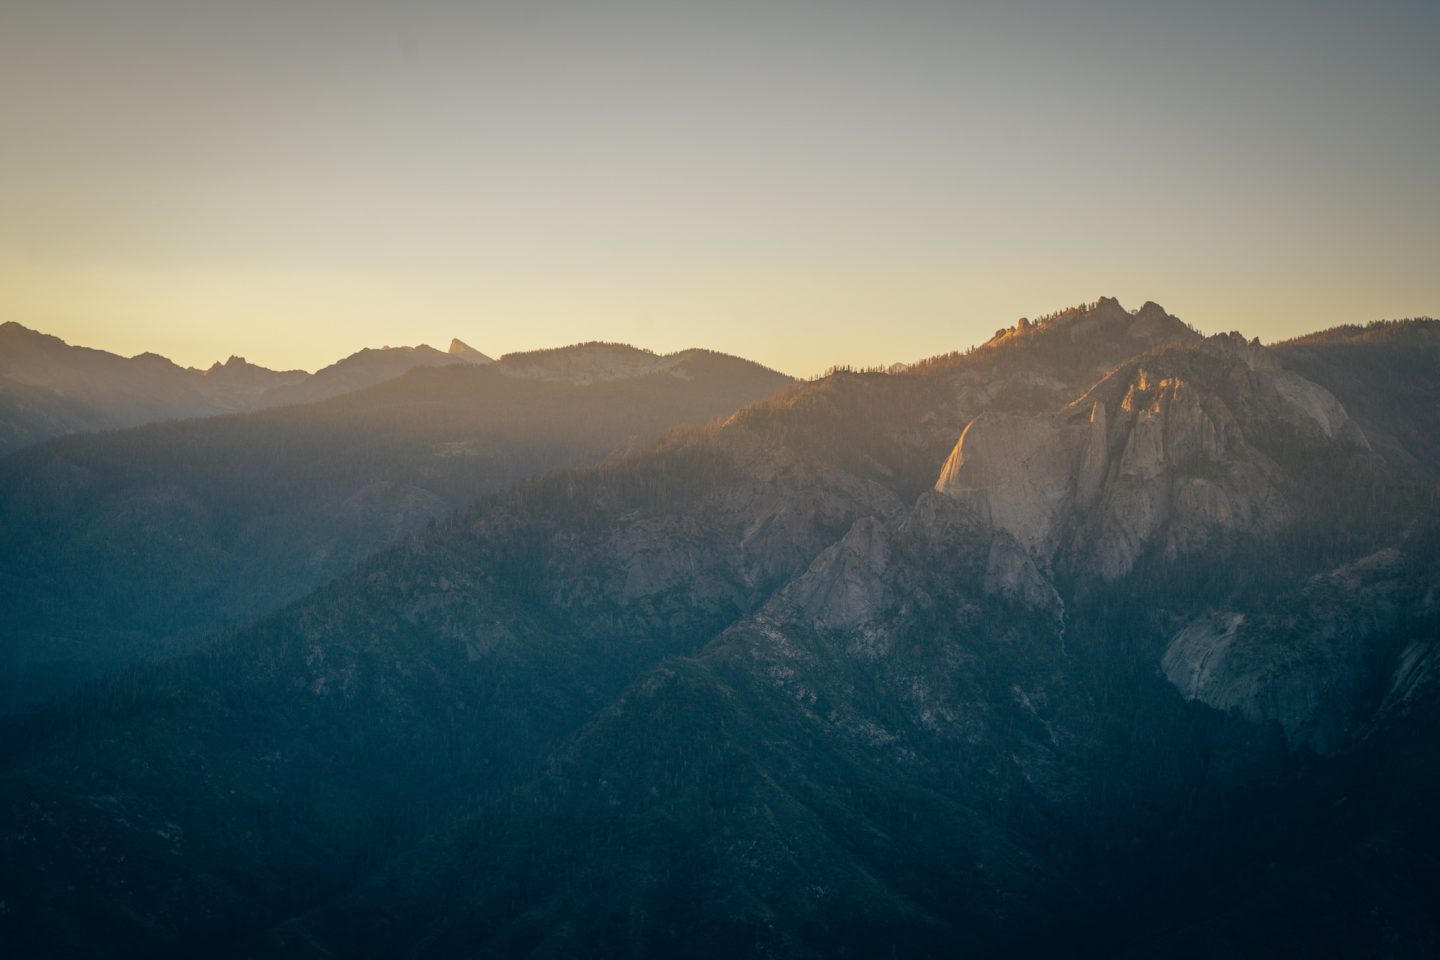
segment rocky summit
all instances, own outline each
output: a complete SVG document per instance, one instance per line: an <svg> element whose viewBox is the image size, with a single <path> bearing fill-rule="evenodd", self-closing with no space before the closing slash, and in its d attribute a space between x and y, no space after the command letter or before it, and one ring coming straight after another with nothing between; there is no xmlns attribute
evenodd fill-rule
<svg viewBox="0 0 1440 960"><path fill-rule="evenodd" d="M1288 508L1278 480L1279 466L1250 439L1276 433L1338 446L1340 455L1368 450L1368 443L1338 401L1324 388L1282 368L1258 343L1232 333L1161 350L1123 365L1063 409L1049 415L983 414L968 424L943 467L935 489L961 501L996 529L1008 534L1041 564L1063 563L1112 580L1125 574L1157 537L1167 557L1201 547L1211 536L1236 530L1278 530Z"/></svg>

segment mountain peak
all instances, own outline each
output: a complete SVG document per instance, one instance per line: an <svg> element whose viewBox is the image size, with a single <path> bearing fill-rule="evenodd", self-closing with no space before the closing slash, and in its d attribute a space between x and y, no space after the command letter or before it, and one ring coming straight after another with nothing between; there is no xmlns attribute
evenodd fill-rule
<svg viewBox="0 0 1440 960"><path fill-rule="evenodd" d="M512 376L585 384L628 378L672 370L681 360L674 356L661 356L650 351L619 342L589 341L568 346L507 354L499 361L503 371Z"/></svg>
<svg viewBox="0 0 1440 960"><path fill-rule="evenodd" d="M206 373L212 373L221 370L227 370L231 371L242 370L252 366L244 357L231 354L225 362L216 361L207 369Z"/></svg>
<svg viewBox="0 0 1440 960"><path fill-rule="evenodd" d="M1071 307L1034 319L1022 318L1013 326L999 329L986 345L1012 345L1018 342L1054 341L1070 344L1116 338L1144 341L1156 346L1174 342L1187 342L1201 339L1198 333L1153 301L1148 301L1136 311L1126 310L1116 298L1103 296L1094 302Z"/></svg>
<svg viewBox="0 0 1440 960"><path fill-rule="evenodd" d="M151 351L147 351L135 355L130 358L132 362L150 367L173 368L177 370L182 369L170 359L158 353Z"/></svg>
<svg viewBox="0 0 1440 960"><path fill-rule="evenodd" d="M43 343L65 347L69 345L59 338L25 326L15 321L8 321L0 325L0 336L4 336L12 342L27 342L39 344Z"/></svg>
<svg viewBox="0 0 1440 960"><path fill-rule="evenodd" d="M447 351L448 354L471 363L482 364L488 364L494 362L492 358L477 350L458 338L453 338Z"/></svg>

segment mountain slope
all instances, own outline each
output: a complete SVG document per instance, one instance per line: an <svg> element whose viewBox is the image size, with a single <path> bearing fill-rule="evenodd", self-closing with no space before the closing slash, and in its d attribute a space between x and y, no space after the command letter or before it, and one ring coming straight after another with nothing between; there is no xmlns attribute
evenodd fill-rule
<svg viewBox="0 0 1440 960"><path fill-rule="evenodd" d="M182 368L152 353L126 359L103 351L67 345L59 339L8 322L0 326L0 415L1 453L65 432L126 427L150 421L217 413L231 408L208 395L205 375ZM273 374L283 380L290 375Z"/></svg>
<svg viewBox="0 0 1440 960"><path fill-rule="evenodd" d="M1278 360L1288 368L1326 388L1339 399L1365 432L1370 444L1398 469L1412 469L1417 462L1429 470L1440 469L1440 439L1427 426L1440 416L1434 384L1440 377L1440 320L1426 319L1376 323L1365 327L1338 328L1276 345L1274 352Z"/></svg>
<svg viewBox="0 0 1440 960"><path fill-rule="evenodd" d="M446 353L470 363L481 364L493 363L493 359L455 337L451 342Z"/></svg>
<svg viewBox="0 0 1440 960"><path fill-rule="evenodd" d="M440 351L425 345L412 347L367 348L325 367L299 382L277 386L264 392L254 402L253 409L319 401L369 387L394 378L416 368L470 362L467 358Z"/></svg>
<svg viewBox="0 0 1440 960"><path fill-rule="evenodd" d="M183 368L151 352L127 358L99 350L69 345L57 338L8 322L0 326L0 390L9 395L62 404L68 411L66 418L46 417L26 408L11 409L0 422L0 436L8 438L0 453L64 433L128 427L156 421L253 409L267 392L294 386L310 378L305 371L271 371L234 356L203 371Z"/></svg>
<svg viewBox="0 0 1440 960"><path fill-rule="evenodd" d="M736 358L697 356L676 368L684 376L658 375L580 385L508 377L495 365L453 364L418 370L371 389L321 403L217 419L153 425L121 433L61 439L0 460L0 593L12 625L3 652L7 706L64 689L97 671L183 647L217 628L253 618L302 595L408 531L524 476L596 461L624 442L647 441L678 422L703 422L775 392L788 378Z"/></svg>
<svg viewBox="0 0 1440 960"><path fill-rule="evenodd" d="M1434 939L1434 819L1404 805L1434 783L1434 611L1396 591L1394 616L1356 631L1324 610L1392 576L1422 599L1434 574L1434 479L1400 475L1344 426L1315 390L1230 339L1160 350L1127 336L1137 317L1103 302L968 354L894 375L839 374L598 467L526 480L417 535L280 613L194 654L129 671L63 705L6 721L0 799L0 935L46 952L323 956L341 954L881 956L1423 954ZM1285 625L1295 603L1367 648L1343 732L1320 755L1264 711L1222 711L1165 672L1167 651L1196 621L1224 610ZM1051 508L1060 533L1021 538L1005 512L944 487L945 456L981 417L1093 437L1103 407L1105 457L1067 459ZM1139 529L1119 504L1232 469L1234 459L1261 469L1277 496L1257 504L1259 521L1205 537L1175 537L1176 515L1162 515L1125 564L1089 569L1112 524ZM1125 451L1149 430L1152 471L1127 475ZM1019 452L999 424L983 459ZM1376 569L1362 560L1387 549L1412 560ZM1262 631L1244 641L1257 651L1293 639ZM1384 424L1395 437L1423 429L1424 420ZM993 571L1027 568L1026 591ZM1093 496L1076 498L1080 477L1096 477Z"/></svg>

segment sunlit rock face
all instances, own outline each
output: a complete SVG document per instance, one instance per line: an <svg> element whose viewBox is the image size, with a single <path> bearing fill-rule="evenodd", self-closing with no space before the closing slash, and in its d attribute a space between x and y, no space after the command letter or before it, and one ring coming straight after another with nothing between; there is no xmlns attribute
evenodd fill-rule
<svg viewBox="0 0 1440 960"><path fill-rule="evenodd" d="M1178 376L1157 378L1142 369L1129 385L1106 443L1113 443L1117 452L1097 494L1097 515L1088 519L1088 554L1099 574L1110 579L1128 572L1142 551L1159 536L1169 556L1198 547L1214 532L1274 526L1284 513L1269 461L1245 441L1234 412L1220 397Z"/></svg>
<svg viewBox="0 0 1440 960"><path fill-rule="evenodd" d="M935 489L966 504L980 520L1005 533L1043 565L1066 564L1075 571L1113 580L1127 573L1146 549L1155 544L1170 558L1201 547L1217 534L1242 530L1258 534L1276 528L1288 514L1276 465L1250 438L1278 428L1303 440L1363 447L1366 442L1339 402L1323 388L1281 368L1259 344L1233 334L1213 337L1197 347L1166 349L1121 367L1059 413L1047 416L982 415L969 423L942 470Z"/></svg>
<svg viewBox="0 0 1440 960"><path fill-rule="evenodd" d="M492 358L476 349L458 338L453 338L446 353L469 363L479 365L487 365L495 362Z"/></svg>
<svg viewBox="0 0 1440 960"><path fill-rule="evenodd" d="M1228 409L1218 401L1208 402L1178 379L1154 382L1142 371L1111 417L1103 400L1091 402L1088 414L1027 418L980 417L968 427L942 473L936 489L969 505L979 518L1011 536L1037 559L1052 564L1067 543L1072 558L1110 580L1127 572L1141 552L1163 531L1169 553L1203 542L1208 532L1264 522L1262 506L1279 503L1259 454L1245 447Z"/></svg>
<svg viewBox="0 0 1440 960"><path fill-rule="evenodd" d="M1034 417L986 414L976 418L967 427L942 470L936 489L969 503L980 519L1008 533L1035 554L1048 557L1054 553L1066 518L1075 498L1078 470L1092 434L1085 426L1046 416Z"/></svg>

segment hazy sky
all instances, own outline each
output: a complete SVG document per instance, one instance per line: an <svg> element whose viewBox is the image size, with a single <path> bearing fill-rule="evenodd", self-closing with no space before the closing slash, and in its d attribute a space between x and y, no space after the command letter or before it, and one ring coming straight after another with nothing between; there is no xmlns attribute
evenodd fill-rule
<svg viewBox="0 0 1440 960"><path fill-rule="evenodd" d="M1016 2L481 2L0 0L0 317L125 354L151 349L196 366L235 352L267 365L315 367L366 345L464 340L491 354L589 339L622 340L664 351L698 344L737 353L803 376L835 363L876 364L968 347L1014 319L1113 294L1131 308L1151 298L1205 331L1238 328L1268 340L1343 322L1440 312L1440 3Z"/></svg>

